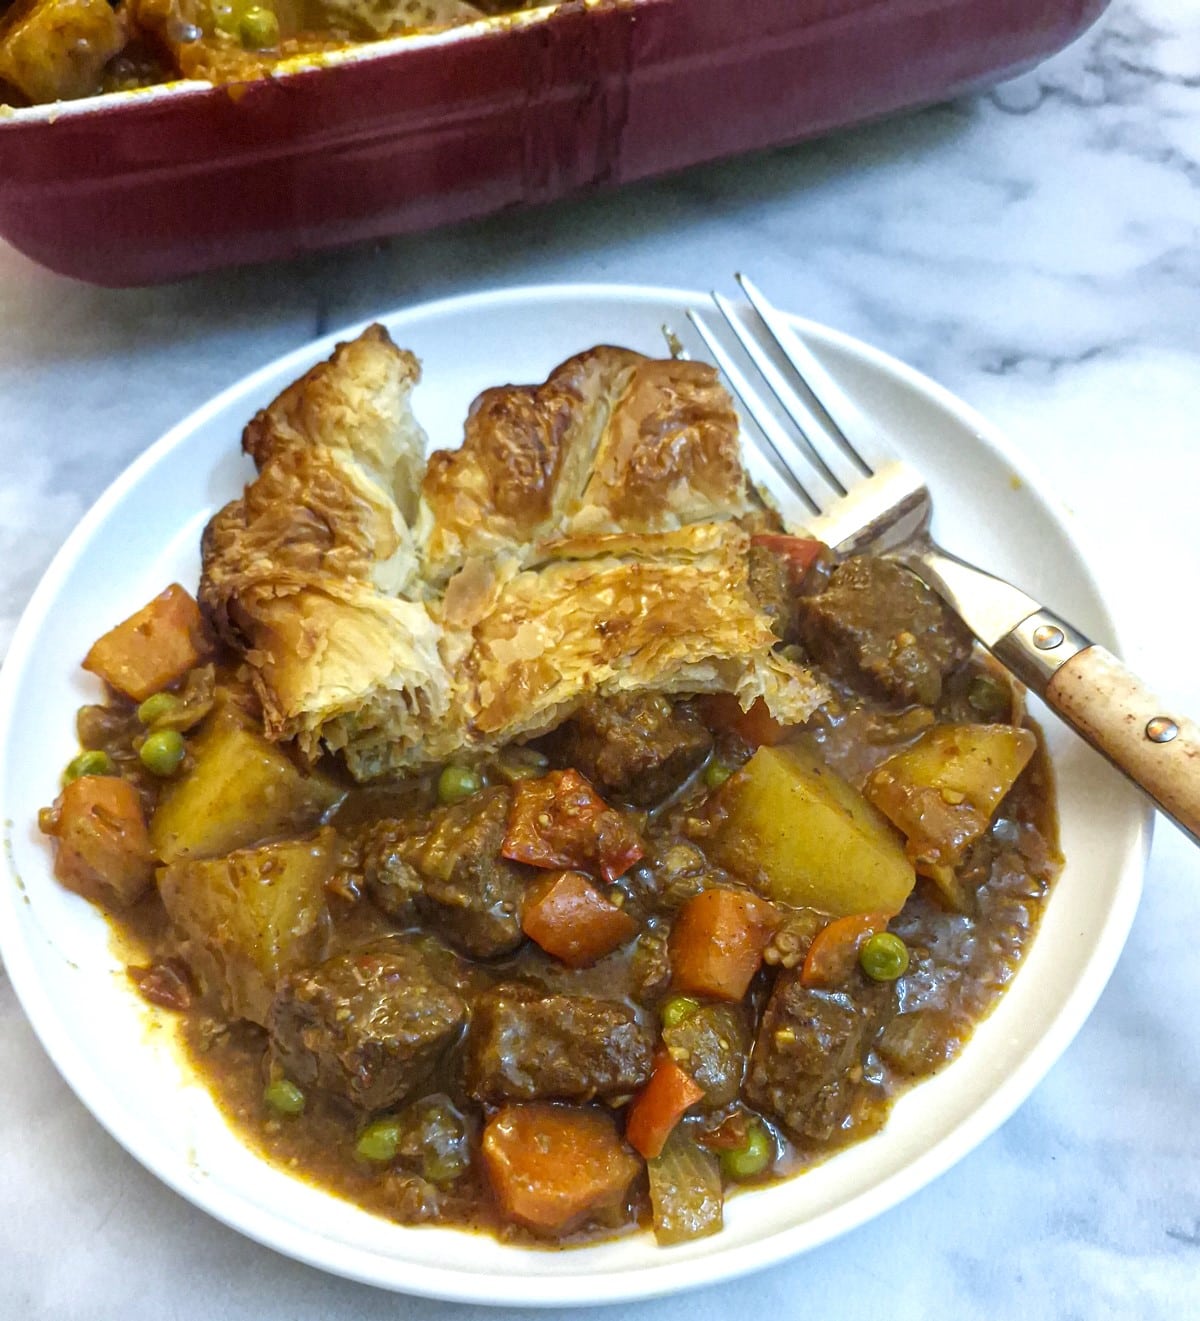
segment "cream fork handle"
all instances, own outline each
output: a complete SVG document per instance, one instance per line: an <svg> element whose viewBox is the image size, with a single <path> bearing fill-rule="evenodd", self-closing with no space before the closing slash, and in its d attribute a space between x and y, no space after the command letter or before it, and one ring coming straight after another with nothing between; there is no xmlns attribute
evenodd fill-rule
<svg viewBox="0 0 1200 1321"><path fill-rule="evenodd" d="M1122 662L1049 611L1040 610L1027 617L991 648L998 659L1033 689L1071 727L1147 793L1157 806L1200 844L1200 726L1162 702Z"/></svg>

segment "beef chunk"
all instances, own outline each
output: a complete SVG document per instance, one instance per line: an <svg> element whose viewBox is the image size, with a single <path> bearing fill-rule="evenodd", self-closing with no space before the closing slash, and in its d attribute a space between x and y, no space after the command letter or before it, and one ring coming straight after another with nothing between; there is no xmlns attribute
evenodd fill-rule
<svg viewBox="0 0 1200 1321"><path fill-rule="evenodd" d="M801 984L798 971L781 972L764 1012L750 1063L744 1094L751 1104L799 1137L826 1141L839 1129L849 1126L865 1085L854 1066L860 1062L868 1036L872 1033L881 993L871 987L864 997L851 997L847 992L812 989Z"/></svg>
<svg viewBox="0 0 1200 1321"><path fill-rule="evenodd" d="M792 575L785 560L767 546L751 542L749 554L749 583L751 591L763 613L767 616L775 633L783 642L796 641L796 602Z"/></svg>
<svg viewBox="0 0 1200 1321"><path fill-rule="evenodd" d="M313 969L288 976L277 991L267 1021L272 1059L302 1088L316 1088L369 1112L388 1107L427 1081L445 1049L458 1035L468 1011L449 971L451 961L432 958L423 941L395 938L331 958Z"/></svg>
<svg viewBox="0 0 1200 1321"><path fill-rule="evenodd" d="M368 834L364 850L364 870L368 891L377 904L398 922L407 925L424 918L457 949L475 958L492 958L513 952L523 941L520 912L528 869L500 856L512 793L504 786L486 789L460 802L437 808L424 819L379 822Z"/></svg>
<svg viewBox="0 0 1200 1321"><path fill-rule="evenodd" d="M943 678L969 655L971 642L965 628L917 578L895 563L870 557L849 558L832 573L828 589L815 596L797 598L801 640L811 657L852 687L903 703L935 704L941 695Z"/></svg>
<svg viewBox="0 0 1200 1321"><path fill-rule="evenodd" d="M560 763L577 769L605 795L619 796L641 807L651 807L671 793L705 759L712 745L712 737L690 704L651 694L628 695L607 698L587 704L560 730L554 742L554 755Z"/></svg>
<svg viewBox="0 0 1200 1321"><path fill-rule="evenodd" d="M662 1029L663 1041L672 1058L705 1090L704 1107L709 1110L723 1108L738 1098L750 1043L750 1030L745 1007L732 1004L703 1004L676 1024Z"/></svg>
<svg viewBox="0 0 1200 1321"><path fill-rule="evenodd" d="M509 1100L559 1099L583 1102L598 1097L609 1099L631 1094L649 1078L654 1034L636 1022L633 1012L620 1003L588 997L549 994L522 984L506 982L482 996L475 1007L466 1045L466 1080L468 1093L480 1101L494 1103Z"/></svg>

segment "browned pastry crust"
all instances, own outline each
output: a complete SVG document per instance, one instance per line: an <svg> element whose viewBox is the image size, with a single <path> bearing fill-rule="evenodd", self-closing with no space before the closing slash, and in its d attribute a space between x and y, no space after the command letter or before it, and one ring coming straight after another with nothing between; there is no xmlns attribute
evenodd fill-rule
<svg viewBox="0 0 1200 1321"><path fill-rule="evenodd" d="M374 326L293 385L247 426L243 444L261 470L242 497L218 513L205 532L201 600L219 628L247 656L272 737L297 737L306 754L339 749L360 780L490 750L550 730L587 698L628 691L735 692L745 707L760 695L780 720L803 721L827 695L815 678L774 649L778 640L748 585L748 535L739 522L753 507L739 452L737 417L713 370L703 364L650 360L628 350L602 347L569 359L542 386L489 389L473 404L462 449L433 454L418 489L423 438L408 408L418 364Z"/></svg>
<svg viewBox="0 0 1200 1321"><path fill-rule="evenodd" d="M373 737L412 743L428 723L445 717L450 685L438 651L439 631L422 603L417 554L405 512L415 509L417 480L423 464L424 437L407 402L420 371L414 356L396 348L382 327L374 326L293 384L248 424L242 442L260 470L242 497L221 509L204 532L200 600L223 636L245 652L262 705L266 731L274 738L298 737L303 750L314 757L323 745L336 750Z"/></svg>
<svg viewBox="0 0 1200 1321"><path fill-rule="evenodd" d="M747 485L740 457L738 419L713 367L689 361L653 360L625 349L601 346L568 359L541 386L506 386L484 391L471 407L461 448L431 455L422 488L421 534L428 577L444 582L471 557L510 553L526 560L542 540L572 532L664 532L698 520L731 518L749 509Z"/></svg>

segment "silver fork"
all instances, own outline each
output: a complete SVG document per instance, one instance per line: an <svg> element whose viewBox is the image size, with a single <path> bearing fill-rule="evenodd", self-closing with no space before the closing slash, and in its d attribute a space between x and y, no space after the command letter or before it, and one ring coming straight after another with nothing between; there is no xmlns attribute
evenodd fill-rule
<svg viewBox="0 0 1200 1321"><path fill-rule="evenodd" d="M904 564L955 611L990 652L1067 723L1131 779L1196 842L1200 844L1200 726L1168 709L1112 654L1015 586L940 548L931 537L932 499L920 473L896 456L883 433L834 380L781 314L744 275L736 276L753 313L748 320L730 300L714 292L713 303L758 376L757 386L707 320L691 308L687 315L766 442L760 451L813 515L805 520L806 531L830 545L841 558L864 551L886 554Z"/></svg>

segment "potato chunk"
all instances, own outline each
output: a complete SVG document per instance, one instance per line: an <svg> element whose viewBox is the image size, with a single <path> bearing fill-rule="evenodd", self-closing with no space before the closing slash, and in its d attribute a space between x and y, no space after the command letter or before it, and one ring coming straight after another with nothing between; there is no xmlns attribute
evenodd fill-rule
<svg viewBox="0 0 1200 1321"><path fill-rule="evenodd" d="M996 810L1036 750L1036 737L1029 729L993 724L930 727L913 745L879 765L868 778L865 789L866 798L903 832L907 839L906 853L918 872L933 879L953 905L961 908L963 899L953 873L972 844L988 829Z"/></svg>
<svg viewBox="0 0 1200 1321"><path fill-rule="evenodd" d="M151 822L151 838L158 855L167 863L184 859L214 857L257 842L311 829L341 798L345 791L326 777L301 771L281 749L245 725L233 709L226 708L215 714L191 748L194 760L189 770L166 788Z"/></svg>
<svg viewBox="0 0 1200 1321"><path fill-rule="evenodd" d="M285 841L233 852L226 857L195 861L177 861L159 870L158 883L164 906L183 940L183 952L204 993L232 1015L264 1024L277 984L285 974L318 962L325 954L330 922L324 885L334 870L336 839L333 831L325 828L309 839Z"/></svg>
<svg viewBox="0 0 1200 1321"><path fill-rule="evenodd" d="M715 860L770 899L796 907L811 907L836 917L861 912L898 913L915 884L915 874L900 841L887 821L852 787L825 765L816 753L796 743L762 748L721 788L718 802L725 815L714 840Z"/></svg>
<svg viewBox="0 0 1200 1321"><path fill-rule="evenodd" d="M126 45L127 33L123 14L104 0L19 0L0 22L0 78L14 85L34 104L82 97L97 92L102 67Z"/></svg>
<svg viewBox="0 0 1200 1321"><path fill-rule="evenodd" d="M101 677L113 688L139 703L183 678L203 657L209 649L199 608L189 593L176 583L96 641L83 661L83 668Z"/></svg>

